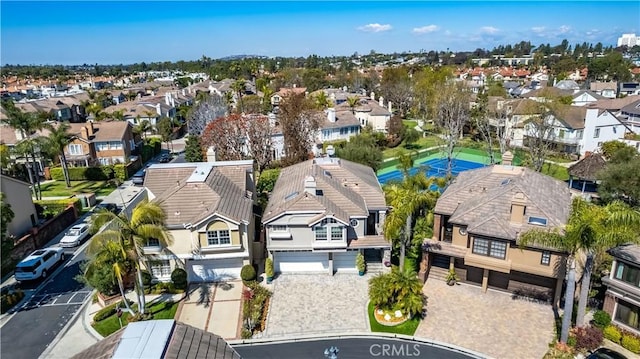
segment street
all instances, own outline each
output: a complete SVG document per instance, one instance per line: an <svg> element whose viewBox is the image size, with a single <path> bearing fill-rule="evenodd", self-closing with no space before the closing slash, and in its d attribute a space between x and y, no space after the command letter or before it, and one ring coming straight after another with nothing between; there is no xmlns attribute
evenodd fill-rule
<svg viewBox="0 0 640 359"><path fill-rule="evenodd" d="M388 358L418 358L441 359L467 359L480 357L466 354L456 351L415 341L399 339L375 338L345 338L343 339L333 339L302 341L298 341L286 343L275 343L244 345L236 345L232 346L240 355L244 359L263 359L276 358L280 359L297 358L319 359L334 358L365 359L381 357ZM335 358L331 356L331 346L338 349Z"/></svg>

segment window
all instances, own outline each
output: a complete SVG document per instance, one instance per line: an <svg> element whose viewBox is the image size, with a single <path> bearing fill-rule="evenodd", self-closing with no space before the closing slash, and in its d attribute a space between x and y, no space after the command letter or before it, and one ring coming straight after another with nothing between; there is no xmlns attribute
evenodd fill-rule
<svg viewBox="0 0 640 359"><path fill-rule="evenodd" d="M565 130L560 130L559 133L559 138L561 138L561 139L565 137Z"/></svg>
<svg viewBox="0 0 640 359"><path fill-rule="evenodd" d="M80 144L71 144L67 147L69 147L69 154L72 155L82 155L83 153L82 145Z"/></svg>
<svg viewBox="0 0 640 359"><path fill-rule="evenodd" d="M549 251L543 251L541 257L541 264L544 265L550 265L550 263L551 255Z"/></svg>
<svg viewBox="0 0 640 359"><path fill-rule="evenodd" d="M327 240L327 228L323 226L318 226L316 227L315 228L315 234L316 240Z"/></svg>
<svg viewBox="0 0 640 359"><path fill-rule="evenodd" d="M211 246L226 245L230 244L230 234L229 230L215 230L213 231L207 231L207 237L208 245Z"/></svg>
<svg viewBox="0 0 640 359"><path fill-rule="evenodd" d="M98 161L99 161L101 165L109 165L110 163L109 158L104 157L100 157L99 159L98 157Z"/></svg>
<svg viewBox="0 0 640 359"><path fill-rule="evenodd" d="M536 217L530 216L528 220L529 225L530 224L542 226L546 226L547 224L547 220L546 218Z"/></svg>
<svg viewBox="0 0 640 359"><path fill-rule="evenodd" d="M287 230L287 226L281 225L273 225L272 227L272 231L277 232L286 232Z"/></svg>
<svg viewBox="0 0 640 359"><path fill-rule="evenodd" d="M171 269L170 265L169 260L158 260L156 261L152 261L150 264L151 269L151 273L155 278L170 277L171 275Z"/></svg>
<svg viewBox="0 0 640 359"><path fill-rule="evenodd" d="M112 150L122 149L122 142L118 141L112 141L110 142L109 143L109 148Z"/></svg>
<svg viewBox="0 0 640 359"><path fill-rule="evenodd" d="M332 218L322 220L314 229L316 240L325 241L325 240L338 241L344 241L343 230L343 225L339 224L336 220Z"/></svg>
<svg viewBox="0 0 640 359"><path fill-rule="evenodd" d="M472 251L475 255L476 254L502 259L506 258L507 243L505 242L488 240L488 239L475 238Z"/></svg>
<svg viewBox="0 0 640 359"><path fill-rule="evenodd" d="M617 262L617 266L615 274L616 279L627 283L640 288L640 268L630 266L622 262Z"/></svg>
<svg viewBox="0 0 640 359"><path fill-rule="evenodd" d="M150 238L147 242L147 247L159 247L160 245L160 244L159 240L154 238Z"/></svg>
<svg viewBox="0 0 640 359"><path fill-rule="evenodd" d="M637 306L627 302L619 298L615 314L614 320L625 325L631 327L635 329L640 329L640 324L639 320L640 312L640 308Z"/></svg>
<svg viewBox="0 0 640 359"><path fill-rule="evenodd" d="M97 144L96 142L96 147L97 151L102 151L109 150L109 146L108 142L98 142Z"/></svg>
<svg viewBox="0 0 640 359"><path fill-rule="evenodd" d="M599 138L600 130L600 128L596 128L594 134L594 138Z"/></svg>
<svg viewBox="0 0 640 359"><path fill-rule="evenodd" d="M331 240L342 240L343 238L343 232L342 227L331 227Z"/></svg>

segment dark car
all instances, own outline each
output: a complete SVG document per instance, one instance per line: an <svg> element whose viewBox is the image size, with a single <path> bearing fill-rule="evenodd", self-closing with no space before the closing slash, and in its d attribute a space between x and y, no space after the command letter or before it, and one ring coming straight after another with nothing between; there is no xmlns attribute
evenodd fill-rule
<svg viewBox="0 0 640 359"><path fill-rule="evenodd" d="M627 359L627 357L613 350L606 348L599 348L587 357L586 359Z"/></svg>
<svg viewBox="0 0 640 359"><path fill-rule="evenodd" d="M135 185L142 185L144 182L145 175L146 173L146 169L142 169L136 173L132 178L132 183Z"/></svg>
<svg viewBox="0 0 640 359"><path fill-rule="evenodd" d="M159 162L162 163L167 163L171 161L171 156L167 154L164 154L160 157Z"/></svg>
<svg viewBox="0 0 640 359"><path fill-rule="evenodd" d="M117 213L119 208L118 207L116 204L112 203L100 203L100 204L96 206L96 210L103 210L105 209L111 212L116 213Z"/></svg>

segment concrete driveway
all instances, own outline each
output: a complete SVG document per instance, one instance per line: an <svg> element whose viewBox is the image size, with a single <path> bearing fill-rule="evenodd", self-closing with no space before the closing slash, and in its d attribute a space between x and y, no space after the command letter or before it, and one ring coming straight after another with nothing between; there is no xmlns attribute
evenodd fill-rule
<svg viewBox="0 0 640 359"><path fill-rule="evenodd" d="M268 338L308 335L332 334L350 332L369 332L369 327L366 306L368 299L368 280L372 276L366 275L361 277L356 274L337 274L333 276L322 274L316 275L281 275L273 281L272 287L273 293L265 332L259 337Z"/></svg>
<svg viewBox="0 0 640 359"><path fill-rule="evenodd" d="M225 339L235 339L239 338L241 318L241 302L243 286L242 281L230 281L232 282L212 283L207 283L190 286L188 297L182 302L180 310L176 317L177 320L193 326L218 335Z"/></svg>
<svg viewBox="0 0 640 359"><path fill-rule="evenodd" d="M463 284L449 287L444 281L429 279L422 290L428 298L426 318L420 324L414 336L453 344L500 359L539 359L543 357L554 336L554 314L551 306L520 300L513 300L510 294L491 290L483 293L480 287Z"/></svg>

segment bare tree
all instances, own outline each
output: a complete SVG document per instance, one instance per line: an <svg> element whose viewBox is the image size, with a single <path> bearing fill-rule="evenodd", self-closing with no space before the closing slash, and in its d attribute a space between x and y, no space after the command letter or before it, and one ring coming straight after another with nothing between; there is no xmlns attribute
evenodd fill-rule
<svg viewBox="0 0 640 359"><path fill-rule="evenodd" d="M319 127L322 116L320 111L315 110L314 102L306 98L304 94L299 94L291 93L282 100L280 104L279 121L283 132L284 142L285 157L283 161L286 165L292 165L307 160L312 146L315 134Z"/></svg>
<svg viewBox="0 0 640 359"><path fill-rule="evenodd" d="M524 112L527 116L524 127L525 145L527 150L531 157L532 165L534 170L540 172L544 164L545 159L551 151L555 137L554 128L553 124L555 120L552 111L552 106L548 103L529 102L525 106Z"/></svg>
<svg viewBox="0 0 640 359"><path fill-rule="evenodd" d="M228 112L227 106L223 98L215 94L204 96L197 104L189 114L187 125L188 133L194 135L201 136L206 126L215 119L226 116Z"/></svg>
<svg viewBox="0 0 640 359"><path fill-rule="evenodd" d="M453 152L463 134L463 129L465 125L469 120L470 114L470 98L469 89L460 82L449 81L442 86L436 96L437 124L442 128L442 132L445 143L445 148L447 159L447 174L450 178L452 174L453 158Z"/></svg>
<svg viewBox="0 0 640 359"><path fill-rule="evenodd" d="M246 123L245 127L249 154L256 162L258 167L258 171L262 172L270 162L272 159L272 144L271 139L273 132L273 128L269 122L268 117L263 115L247 115L245 118Z"/></svg>
<svg viewBox="0 0 640 359"><path fill-rule="evenodd" d="M489 121L489 101L487 93L485 91L481 90L477 97L476 103L471 109L471 124L475 129L487 146L486 150L490 160L490 165L495 163L494 149L493 151L494 141L492 131L492 127Z"/></svg>
<svg viewBox="0 0 640 359"><path fill-rule="evenodd" d="M246 157L246 148L245 144L246 138L246 133L245 122L241 115L237 114L231 114L226 117L221 117L209 123L205 128L201 137L201 143L206 148L213 147L215 151L217 160L229 161L230 160L240 160Z"/></svg>

